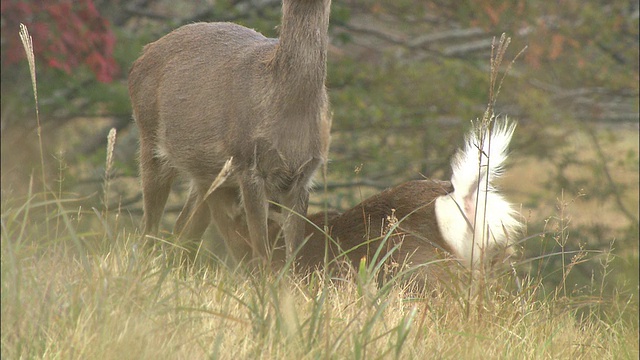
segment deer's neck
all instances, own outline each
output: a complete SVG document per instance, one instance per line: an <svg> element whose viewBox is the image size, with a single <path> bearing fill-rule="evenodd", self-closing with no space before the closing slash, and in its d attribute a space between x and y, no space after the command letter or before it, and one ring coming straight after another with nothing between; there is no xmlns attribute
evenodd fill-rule
<svg viewBox="0 0 640 360"><path fill-rule="evenodd" d="M328 30L330 6L331 0L283 0L283 12L279 42L272 64L279 78L285 78L288 85L295 83L299 84L303 87L297 89L305 92L323 89L326 75L326 63L328 39Z"/></svg>

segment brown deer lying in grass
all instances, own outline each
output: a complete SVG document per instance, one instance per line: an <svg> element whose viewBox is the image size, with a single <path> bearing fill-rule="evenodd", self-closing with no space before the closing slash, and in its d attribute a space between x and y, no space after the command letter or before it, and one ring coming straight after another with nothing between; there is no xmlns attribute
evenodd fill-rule
<svg viewBox="0 0 640 360"><path fill-rule="evenodd" d="M184 26L145 47L142 55L133 65L129 75L129 89L134 115L140 134L140 169L143 189L144 235L157 232L172 183L178 172L184 175L192 182L190 194L177 220L174 232L184 239L195 240L200 238L212 219L222 234L232 234L248 231L252 258L263 258L268 251L268 229L269 201L276 202L302 215L306 215L311 178L318 167L326 161L329 143L330 119L325 82L330 0L283 0L280 39L270 39L250 29L231 23L198 23ZM286 216L283 227L287 257L304 237L304 219L298 216ZM210 195L206 193L228 158L233 158L232 173L228 180Z"/></svg>
<svg viewBox="0 0 640 360"><path fill-rule="evenodd" d="M376 251L381 248L376 261L380 261L389 252L391 262L417 269L419 279L428 283L443 281L455 268L469 269L496 263L511 253L511 246L521 225L512 207L492 186L495 179L501 175L511 137L516 125L505 122L495 123L492 132L475 130L467 137L464 149L459 150L452 161L452 181L424 180L410 181L386 190L365 200L342 214L332 212L309 215L306 234L310 237L299 250L297 266L312 267L325 265L325 248L328 262L336 263L341 259L351 262L356 269L363 258L369 263L373 262ZM282 253L273 255L277 261L283 261Z"/></svg>

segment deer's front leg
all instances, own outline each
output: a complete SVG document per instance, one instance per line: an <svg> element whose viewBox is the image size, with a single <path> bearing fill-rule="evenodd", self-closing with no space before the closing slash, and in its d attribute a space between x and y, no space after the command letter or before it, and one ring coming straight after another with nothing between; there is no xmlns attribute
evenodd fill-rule
<svg viewBox="0 0 640 360"><path fill-rule="evenodd" d="M240 184L241 194L249 231L253 257L255 259L261 258L264 262L267 258L268 250L268 229L267 225L268 207L268 202L266 196L264 179L253 174L250 172L241 177Z"/></svg>
<svg viewBox="0 0 640 360"><path fill-rule="evenodd" d="M282 200L283 210L282 210L285 215L284 230L284 235L286 251L286 258L290 260L295 250L302 242L305 235L306 219L305 219L308 207L309 193L306 187L300 187L284 196Z"/></svg>
<svg viewBox="0 0 640 360"><path fill-rule="evenodd" d="M321 165L323 160L320 158L312 157L298 168L295 174L294 181L289 191L282 197L282 203L287 208L283 210L285 214L284 232L287 260L293 256L293 252L300 246L305 236L306 220L309 198L309 190L311 186L311 180L317 168Z"/></svg>

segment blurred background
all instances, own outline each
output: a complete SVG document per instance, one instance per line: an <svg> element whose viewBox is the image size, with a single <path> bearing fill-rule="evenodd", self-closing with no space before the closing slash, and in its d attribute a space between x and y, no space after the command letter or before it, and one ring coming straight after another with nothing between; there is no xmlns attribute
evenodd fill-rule
<svg viewBox="0 0 640 360"><path fill-rule="evenodd" d="M523 259L556 252L585 249L593 252L571 272L577 289L606 275L614 279L609 290L638 288L639 7L637 0L599 1L473 0L451 1L397 0L333 0L327 82L333 110L332 141L326 183L320 176L311 207L344 209L389 186L424 177L446 179L450 176L449 160L476 119L481 118L489 100L489 74L492 40L504 33L512 39L501 69L502 73L525 47L506 74L494 111L518 122L509 167L499 185L508 199L515 203L528 227L522 241ZM277 37L281 2L276 0L77 0L1 0L1 138L1 179L3 211L18 199L25 199L42 177L32 85L19 34L19 24L24 22L33 37L47 190L85 209L100 208L105 200L105 162L108 131L116 127L115 161L105 202L121 215L120 224L134 231L141 219L141 191L137 176L137 129L132 121L127 89L127 72L144 46L182 25L199 21L231 21L251 27L270 37ZM540 261L522 263L522 272L546 271L550 282L559 281L562 256L549 256ZM166 211L164 229L169 231L185 197L185 184L176 183ZM614 259L608 274L603 273L599 252L613 248Z"/></svg>

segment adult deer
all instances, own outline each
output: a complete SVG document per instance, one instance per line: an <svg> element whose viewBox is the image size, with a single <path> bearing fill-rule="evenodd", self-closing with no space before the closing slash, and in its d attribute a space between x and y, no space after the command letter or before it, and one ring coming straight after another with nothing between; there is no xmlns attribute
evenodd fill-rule
<svg viewBox="0 0 640 360"><path fill-rule="evenodd" d="M195 241L201 237L212 219L222 234L236 234L242 226L248 228L252 258L264 258L268 250L268 229L269 201L281 204L286 214L283 227L288 257L304 236L304 220L291 212L306 215L311 179L317 168L326 161L330 137L330 117L325 86L330 0L283 0L279 39L270 39L253 30L231 23L198 23L184 26L145 47L141 56L133 65L129 75L129 89L134 115L140 134L140 169L143 191L144 235L157 232L172 183L178 172L186 175L191 184L190 193L173 231L182 238ZM231 177L208 197L206 191L228 158L234 158Z"/></svg>

